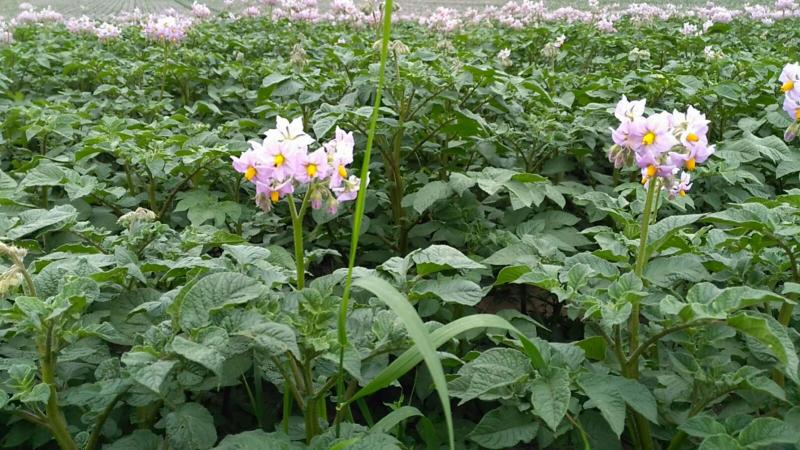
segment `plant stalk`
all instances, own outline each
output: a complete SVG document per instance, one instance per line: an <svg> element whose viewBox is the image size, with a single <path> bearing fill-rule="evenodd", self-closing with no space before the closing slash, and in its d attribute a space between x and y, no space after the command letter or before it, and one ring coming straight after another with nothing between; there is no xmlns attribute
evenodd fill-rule
<svg viewBox="0 0 800 450"><path fill-rule="evenodd" d="M339 367L337 379L337 389L339 408L347 408L345 395L344 380L344 353L348 343L346 327L347 312L349 307L350 293L358 243L365 206L365 200L371 153L375 135L385 77L385 73L391 29L392 0L385 0L383 11L383 26L378 81L373 108L370 119L369 128L360 175L361 180L353 218L353 228L348 263L348 267L337 324L339 351ZM340 436L340 422L336 422L336 436Z"/></svg>

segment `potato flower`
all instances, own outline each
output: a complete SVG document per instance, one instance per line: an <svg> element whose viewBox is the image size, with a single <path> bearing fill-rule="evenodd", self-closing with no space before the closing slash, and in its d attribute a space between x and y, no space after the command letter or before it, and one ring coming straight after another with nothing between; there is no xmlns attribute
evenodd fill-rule
<svg viewBox="0 0 800 450"><path fill-rule="evenodd" d="M276 119L276 127L266 131L264 140L251 140L250 148L239 156L232 157L232 165L235 171L241 173L244 178L256 186L256 204L264 210L268 210L283 198L292 194L298 190L305 191L306 200L313 209L325 208L332 213L336 212L340 202L349 201L356 199L361 179L348 173L348 167L353 161L354 138L352 133L336 128L335 137L314 150L309 149L316 141L304 132L302 118L297 118L291 121L279 116Z"/></svg>
<svg viewBox="0 0 800 450"><path fill-rule="evenodd" d="M614 144L609 150L609 159L617 168L634 165L640 171L642 184L648 189L651 182L656 182L659 189L667 190L670 198L685 196L692 186L690 172L695 170L698 164L704 163L715 151L714 145L709 145L708 138L709 123L704 114L690 106L687 111L659 112L645 116L645 100L630 101L624 96L615 107L614 114L621 124L611 133Z"/></svg>
<svg viewBox="0 0 800 450"><path fill-rule="evenodd" d="M796 63L790 63L784 67L779 77L781 84L780 89L784 94L783 109L789 116L793 122L785 131L784 138L787 142L793 140L797 135L800 130L800 64Z"/></svg>

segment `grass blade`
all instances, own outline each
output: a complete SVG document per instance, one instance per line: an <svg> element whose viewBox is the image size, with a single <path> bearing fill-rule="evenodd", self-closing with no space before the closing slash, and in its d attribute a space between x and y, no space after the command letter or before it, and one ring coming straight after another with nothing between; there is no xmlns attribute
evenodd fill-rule
<svg viewBox="0 0 800 450"><path fill-rule="evenodd" d="M426 364L441 402L448 430L450 448L455 450L452 414L449 401L449 394L442 366L434 344L417 312L405 297L398 290L383 279L371 276L357 279L353 284L370 292L386 304L403 322L411 338Z"/></svg>
<svg viewBox="0 0 800 450"><path fill-rule="evenodd" d="M393 411L384 417L370 429L371 432L384 433L389 433L390 430L408 418L423 415L417 408L410 406L403 406Z"/></svg>
<svg viewBox="0 0 800 450"><path fill-rule="evenodd" d="M510 332L521 340L525 352L531 360L533 366L538 370L545 370L547 366L536 345L506 320L498 316L487 314L477 314L459 319L443 326L430 333L430 338L434 347L437 348L462 333L479 328L494 328L503 329ZM420 351L416 346L407 350L396 359L350 399L351 402L375 392L386 387L412 369L424 359Z"/></svg>

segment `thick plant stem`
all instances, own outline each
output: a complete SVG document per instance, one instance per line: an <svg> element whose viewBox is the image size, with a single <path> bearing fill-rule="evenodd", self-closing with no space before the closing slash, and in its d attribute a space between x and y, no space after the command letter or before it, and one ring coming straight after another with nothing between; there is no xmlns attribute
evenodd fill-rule
<svg viewBox="0 0 800 450"><path fill-rule="evenodd" d="M651 179L649 185L647 193L643 212L641 220L640 235L640 243L636 261L635 263L634 272L638 277L642 276L647 260L647 246L650 218L653 202L657 188L657 184L656 180ZM629 324L630 342L630 348L634 349L638 347L640 306L638 302L633 305ZM632 373L638 375L638 366L632 369Z"/></svg>
<svg viewBox="0 0 800 450"><path fill-rule="evenodd" d="M117 404L127 392L127 387L124 391L117 394L96 419L94 427L85 447L84 450L95 450L99 444L102 434L102 430L105 423L113 410Z"/></svg>
<svg viewBox="0 0 800 450"><path fill-rule="evenodd" d="M55 353L53 352L54 328L51 322L46 329L44 339L40 339L38 347L40 362L40 367L42 382L48 385L50 389L50 393L46 406L46 415L50 430L59 446L63 450L77 450L77 446L69 432L67 424L58 403L58 395L56 383L56 366Z"/></svg>
<svg viewBox="0 0 800 450"><path fill-rule="evenodd" d="M365 199L371 153L375 135L385 77L385 73L391 29L391 17L393 4L392 0L385 0L383 11L383 26L378 81L372 113L370 119L368 135L360 175L361 180L353 217L353 227L348 262L348 267L337 324L339 351L339 364L337 380L337 393L339 408L346 408L346 404L344 381L344 353L348 343L347 339L346 322L349 304L353 270L355 262L361 225L365 207ZM340 422L336 422L336 435L339 436L340 428Z"/></svg>
<svg viewBox="0 0 800 450"><path fill-rule="evenodd" d="M638 277L642 276L648 258L647 249L649 228L655 195L658 189L657 180L651 179L649 183L643 212L641 220L639 248L635 265L634 272ZM647 419L640 414L633 412L642 450L653 450L653 443L650 425ZM639 348L639 324L640 306L638 302L633 305L629 324L630 342L630 348L632 352ZM629 378L638 379L638 358L631 358L626 365L624 375Z"/></svg>
<svg viewBox="0 0 800 450"><path fill-rule="evenodd" d="M288 435L289 429L289 417L290 417L292 408L291 399L292 396L290 388L290 383L287 378L284 385L283 407L282 428L284 433Z"/></svg>
<svg viewBox="0 0 800 450"><path fill-rule="evenodd" d="M293 230L293 237L295 254L296 274L296 286L298 290L302 290L304 286L305 265L304 264L304 252L302 222L302 216L298 213L295 205L293 196L289 195L288 201Z"/></svg>
<svg viewBox="0 0 800 450"><path fill-rule="evenodd" d="M303 367L303 372L306 388L305 392L307 400L305 410L303 411L306 425L306 432L307 444L311 442L312 438L318 434L319 421L318 416L318 409L316 395L314 391L313 378L313 371L312 362L313 358L309 357Z"/></svg>

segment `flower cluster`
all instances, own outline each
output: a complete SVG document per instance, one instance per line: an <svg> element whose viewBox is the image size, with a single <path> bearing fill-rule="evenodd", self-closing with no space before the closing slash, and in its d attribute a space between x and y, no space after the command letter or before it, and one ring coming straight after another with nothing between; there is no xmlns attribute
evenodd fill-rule
<svg viewBox="0 0 800 450"><path fill-rule="evenodd" d="M505 48L498 52L496 57L498 62L502 67L506 68L511 66L512 64L511 56L511 52L509 48Z"/></svg>
<svg viewBox="0 0 800 450"><path fill-rule="evenodd" d="M310 146L316 141L304 132L302 118L297 118L290 122L279 115L276 120L276 128L268 130L263 141L250 141L250 148L238 157L233 157L233 168L256 186L256 202L263 210L268 210L282 198L305 186L312 208L319 209L324 205L329 212L335 213L340 202L355 200L359 189L360 179L354 175L348 174L348 167L353 161L354 139L352 133L345 132L337 127L334 139L323 144L320 148L310 151Z"/></svg>
<svg viewBox="0 0 800 450"><path fill-rule="evenodd" d="M204 4L200 4L195 1L192 4L191 8L193 16L198 19L206 19L212 16L211 10Z"/></svg>
<svg viewBox="0 0 800 450"><path fill-rule="evenodd" d="M620 121L620 125L611 131L614 144L609 151L609 159L618 168L635 163L641 172L641 183L647 187L650 182L656 182L660 188L667 190L670 197L683 196L690 190L692 185L689 173L695 170L696 166L705 162L715 151L715 145L709 145L707 135L709 122L702 113L690 106L685 113L677 111L655 113L645 117L645 100L630 101L624 96L615 108L614 116Z"/></svg>
<svg viewBox="0 0 800 450"><path fill-rule="evenodd" d="M162 42L177 43L185 38L188 30L192 23L191 19L172 15L164 15L160 16L152 16L148 19L143 28L143 33L145 37L151 40Z"/></svg>
<svg viewBox="0 0 800 450"><path fill-rule="evenodd" d="M97 38L102 41L106 41L118 38L121 34L121 29L115 25L108 23L103 23L95 28L94 32Z"/></svg>
<svg viewBox="0 0 800 450"><path fill-rule="evenodd" d="M0 24L0 44L10 44L14 42L13 34L11 31L5 30Z"/></svg>
<svg viewBox="0 0 800 450"><path fill-rule="evenodd" d="M589 8L562 7L550 10L543 1L511 0L501 6L489 5L481 9L474 8L458 9L439 7L432 11L425 10L421 13L395 13L392 18L397 21L413 21L440 32L452 32L469 26L483 23L517 29L536 26L544 22L586 23L605 33L615 33L614 22L624 17L639 24L684 17L703 26L687 22L676 31L688 36L694 36L707 32L714 23L728 23L738 16L768 24L778 20L789 20L800 17L800 11L795 0L776 0L774 5L745 5L740 9L731 9L709 3L704 6L689 7L667 3L656 5L633 2L623 7L617 3L601 6L590 1ZM373 0L367 1L366 7L359 8L353 0L331 0L326 8L319 7L318 0L223 0L223 4L240 11L236 17L248 18L268 17L274 20L286 19L291 21L315 23L320 22L345 23L357 26L370 25L380 21L382 13ZM169 8L156 17L148 17L136 8L131 12L121 12L114 17L114 23L145 25L155 40L174 42L181 40L192 19L209 21L213 15L208 6L194 1L184 17ZM66 23L63 16L49 7L38 10L27 2L20 5L20 13L10 22L9 26L55 22ZM554 44L547 48L548 53L555 54L557 49ZM81 28L77 22L68 26Z"/></svg>
<svg viewBox="0 0 800 450"><path fill-rule="evenodd" d="M95 33L95 25L94 21L87 16L84 15L79 18L71 18L66 21L65 25L68 31L75 34L86 33L91 34Z"/></svg>
<svg viewBox="0 0 800 450"><path fill-rule="evenodd" d="M800 128L800 64L796 63L790 63L785 66L782 71L779 78L781 85L780 89L784 94L783 110L789 115L793 122L787 129L784 136L786 141L791 141L796 137Z"/></svg>
<svg viewBox="0 0 800 450"><path fill-rule="evenodd" d="M563 45L566 40L566 36L562 34L555 41L549 42L545 44L541 51L542 55L549 58L555 58L558 54L562 45Z"/></svg>

